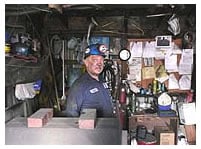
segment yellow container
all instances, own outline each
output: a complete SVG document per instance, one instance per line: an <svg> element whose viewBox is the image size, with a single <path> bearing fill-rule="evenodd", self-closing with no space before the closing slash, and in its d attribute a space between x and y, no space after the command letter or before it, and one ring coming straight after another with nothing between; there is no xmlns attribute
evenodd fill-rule
<svg viewBox="0 0 201 149"><path fill-rule="evenodd" d="M9 53L11 50L10 44L5 44L5 53Z"/></svg>

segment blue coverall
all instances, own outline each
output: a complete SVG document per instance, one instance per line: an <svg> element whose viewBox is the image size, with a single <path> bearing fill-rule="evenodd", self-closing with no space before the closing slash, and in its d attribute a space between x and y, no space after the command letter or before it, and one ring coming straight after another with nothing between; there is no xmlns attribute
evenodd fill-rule
<svg viewBox="0 0 201 149"><path fill-rule="evenodd" d="M72 117L79 117L80 113L81 113L82 109L90 108L94 108L96 109L97 117L113 117L113 106L112 101L107 84L102 81L98 81L90 76L86 71L80 78L75 81L69 90L68 94L66 112L67 112L67 116Z"/></svg>

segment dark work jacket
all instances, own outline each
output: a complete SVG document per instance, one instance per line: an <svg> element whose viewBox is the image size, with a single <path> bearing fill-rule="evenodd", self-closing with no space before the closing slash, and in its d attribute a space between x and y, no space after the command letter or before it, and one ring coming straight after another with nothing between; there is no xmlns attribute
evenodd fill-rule
<svg viewBox="0 0 201 149"><path fill-rule="evenodd" d="M101 81L98 81L90 76L88 73L84 73L80 78L75 81L69 90L68 94L66 112L67 112L67 116L72 117L78 117L83 109L89 108L93 108L96 109L97 117L113 117L113 106L111 97L108 89L107 84Z"/></svg>

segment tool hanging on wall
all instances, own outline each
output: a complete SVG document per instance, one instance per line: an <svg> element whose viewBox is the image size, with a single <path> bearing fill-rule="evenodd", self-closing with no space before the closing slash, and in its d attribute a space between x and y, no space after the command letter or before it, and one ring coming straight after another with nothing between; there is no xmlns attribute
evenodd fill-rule
<svg viewBox="0 0 201 149"><path fill-rule="evenodd" d="M54 80L54 85L56 100L56 104L58 104L53 106L57 108L55 109L58 109L59 112L61 109L60 107L58 94L57 85L55 77L55 73L54 68L53 59L51 50L52 48L49 41L49 39L47 36L47 43L48 49L50 60L52 72L53 82Z"/></svg>
<svg viewBox="0 0 201 149"><path fill-rule="evenodd" d="M62 44L62 48L63 46L62 53L62 63L63 61L62 65L63 63L62 70L63 68L62 72L63 76L62 74L63 88L63 94L61 98L61 100L66 100L65 89L65 42L63 39Z"/></svg>

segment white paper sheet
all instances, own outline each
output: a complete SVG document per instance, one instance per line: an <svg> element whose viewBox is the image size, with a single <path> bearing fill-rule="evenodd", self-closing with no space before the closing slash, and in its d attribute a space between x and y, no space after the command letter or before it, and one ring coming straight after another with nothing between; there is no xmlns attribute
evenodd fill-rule
<svg viewBox="0 0 201 149"><path fill-rule="evenodd" d="M145 42L144 44L143 53L142 57L147 58L155 57L155 52L156 50L155 45L155 41L151 41L153 42Z"/></svg>
<svg viewBox="0 0 201 149"><path fill-rule="evenodd" d="M167 53L165 56L165 69L169 72L177 72L178 70L177 59L177 55Z"/></svg>
<svg viewBox="0 0 201 149"><path fill-rule="evenodd" d="M182 50L173 42L172 43L172 50L173 54L182 54Z"/></svg>
<svg viewBox="0 0 201 149"><path fill-rule="evenodd" d="M165 52L158 49L156 49L155 54L155 59L159 60L164 59L165 59Z"/></svg>
<svg viewBox="0 0 201 149"><path fill-rule="evenodd" d="M180 90L189 90L191 87L191 75L182 75L180 79L179 78L179 82Z"/></svg>
<svg viewBox="0 0 201 149"><path fill-rule="evenodd" d="M186 63L193 64L193 49L183 49L182 54L182 56L180 62L182 63Z"/></svg>
<svg viewBox="0 0 201 149"><path fill-rule="evenodd" d="M168 85L168 89L179 89L179 86L178 81L175 76L174 74L170 74L169 76Z"/></svg>
<svg viewBox="0 0 201 149"><path fill-rule="evenodd" d="M141 81L141 69L136 69L135 67L131 65L130 67L129 65L129 70L128 79L130 80L137 81Z"/></svg>
<svg viewBox="0 0 201 149"><path fill-rule="evenodd" d="M193 49L183 49L181 58L179 64L179 73L180 75L185 74L190 74L192 73L193 59Z"/></svg>
<svg viewBox="0 0 201 149"><path fill-rule="evenodd" d="M191 125L196 124L196 118L197 120L196 111L195 102L191 102L193 103L178 103L179 114L180 120L181 123L187 125Z"/></svg>
<svg viewBox="0 0 201 149"><path fill-rule="evenodd" d="M185 74L191 74L192 72L192 64L182 63L180 63L178 67L178 70L180 75Z"/></svg>
<svg viewBox="0 0 201 149"><path fill-rule="evenodd" d="M133 57L129 59L129 65L132 65L132 68L136 67L134 68L136 69L141 69L142 67L142 58L139 58Z"/></svg>
<svg viewBox="0 0 201 149"><path fill-rule="evenodd" d="M137 81L141 81L141 75L142 63L142 59L141 57L137 58L139 57L132 57L129 61L128 69L129 68L128 80Z"/></svg>
<svg viewBox="0 0 201 149"><path fill-rule="evenodd" d="M143 43L141 42L130 42L131 57L131 58L134 57L142 57L143 47Z"/></svg>

